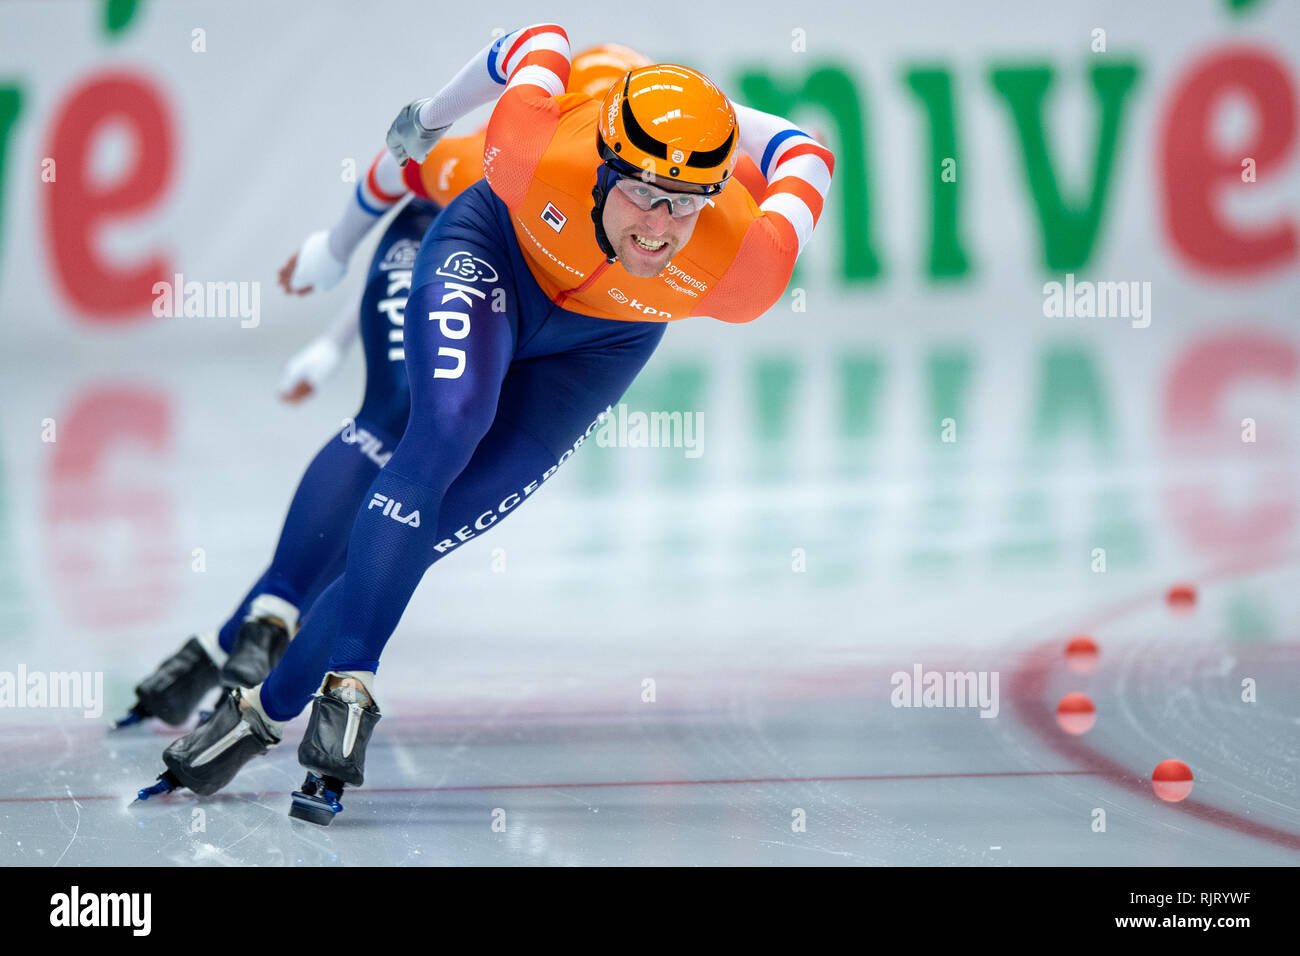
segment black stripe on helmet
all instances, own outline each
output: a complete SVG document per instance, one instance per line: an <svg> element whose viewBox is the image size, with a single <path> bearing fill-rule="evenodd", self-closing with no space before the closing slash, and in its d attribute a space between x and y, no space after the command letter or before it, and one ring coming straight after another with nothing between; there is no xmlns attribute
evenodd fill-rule
<svg viewBox="0 0 1300 956"><path fill-rule="evenodd" d="M733 130L721 146L711 150L705 150L692 152L686 161L686 166L700 168L711 168L720 165L727 157L731 151L733 141L735 137L735 130Z"/></svg>
<svg viewBox="0 0 1300 956"><path fill-rule="evenodd" d="M656 139L644 130L636 119L630 108L630 101L625 97L623 104L624 127L628 139L635 147L643 152L661 159L667 159L667 148L666 144Z"/></svg>

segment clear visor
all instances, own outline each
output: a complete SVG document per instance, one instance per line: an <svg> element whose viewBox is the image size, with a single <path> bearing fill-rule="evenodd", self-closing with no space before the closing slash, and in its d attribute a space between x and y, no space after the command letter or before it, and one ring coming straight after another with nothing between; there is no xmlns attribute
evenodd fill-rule
<svg viewBox="0 0 1300 956"><path fill-rule="evenodd" d="M699 193L688 193L665 190L649 184L638 179L620 178L614 186L639 208L645 211L651 211L657 203L666 203L672 218L680 218L692 215L702 209L709 200L707 196Z"/></svg>

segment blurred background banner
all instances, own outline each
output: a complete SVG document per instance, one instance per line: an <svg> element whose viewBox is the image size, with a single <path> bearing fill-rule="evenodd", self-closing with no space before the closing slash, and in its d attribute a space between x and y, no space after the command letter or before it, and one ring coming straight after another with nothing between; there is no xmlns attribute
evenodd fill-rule
<svg viewBox="0 0 1300 956"><path fill-rule="evenodd" d="M703 318L674 323L604 439L565 465L536 505L438 568L438 600L411 609L440 628L566 633L789 635L815 630L860 642L878 631L945 642L1004 632L1050 603L1078 604L1223 562L1277 560L1300 540L1300 334L1300 5L1279 0L1160 3L750 3L736 16L671 1L634 14L583 5L300 2L2 2L0 6L0 621L13 640L78 631L154 641L131 655L151 661L175 636L226 614L269 557L286 504L305 463L360 400L359 355L311 403L289 408L274 395L282 364L356 298L373 240L359 250L340 289L291 301L275 286L275 272L308 234L333 222L406 101L433 93L494 35L546 18L566 26L575 49L613 40L702 69L739 102L788 116L826 140L837 156L832 199L784 300L754 324L732 327ZM1224 611L1227 633L1246 640L1276 632L1294 599L1242 594ZM228 309L160 301L156 283L219 289ZM484 622L482 590L505 599Z"/></svg>

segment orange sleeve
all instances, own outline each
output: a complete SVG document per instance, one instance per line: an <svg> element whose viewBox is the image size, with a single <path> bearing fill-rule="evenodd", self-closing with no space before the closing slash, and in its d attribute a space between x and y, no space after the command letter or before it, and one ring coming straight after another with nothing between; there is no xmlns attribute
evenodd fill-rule
<svg viewBox="0 0 1300 956"><path fill-rule="evenodd" d="M483 172L494 192L513 211L524 201L529 191L537 167L559 124L561 109L556 99L537 86L522 84L507 89L498 101L487 126L483 156Z"/></svg>
<svg viewBox="0 0 1300 956"><path fill-rule="evenodd" d="M692 314L711 316L726 322L741 323L752 321L772 307L783 295L793 273L798 251L798 238L793 227L781 216L757 216L747 229L734 258L722 277L699 302Z"/></svg>

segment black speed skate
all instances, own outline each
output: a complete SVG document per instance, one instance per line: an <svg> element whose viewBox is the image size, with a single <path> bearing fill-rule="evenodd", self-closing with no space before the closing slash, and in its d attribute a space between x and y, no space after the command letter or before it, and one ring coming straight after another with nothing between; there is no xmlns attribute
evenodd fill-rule
<svg viewBox="0 0 1300 956"><path fill-rule="evenodd" d="M126 727L153 716L172 726L183 725L206 694L220 682L220 671L196 635L190 637L178 651L167 659L135 688L137 701L125 717L115 722L114 729Z"/></svg>
<svg viewBox="0 0 1300 956"><path fill-rule="evenodd" d="M235 639L234 646L220 673L222 683L230 687L252 688L264 681L283 655L289 644L290 636L285 626L280 621L263 618L250 618L242 624Z"/></svg>
<svg viewBox="0 0 1300 956"><path fill-rule="evenodd" d="M227 785L244 765L255 756L267 754L269 747L280 742L280 730L265 719L256 707L240 708L241 692L232 688L221 699L211 717L188 735L175 741L164 751L163 758L167 768L154 785L139 791L138 799L143 800L185 786L200 795L211 795Z"/></svg>
<svg viewBox="0 0 1300 956"><path fill-rule="evenodd" d="M342 686L327 690L315 697L308 727L299 748L299 762L309 771L301 789L293 792L289 816L327 827L342 809L341 798L345 785L360 786L364 780L364 763L367 744L381 715L372 702L364 706L359 702L367 696L355 688Z"/></svg>

